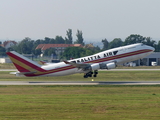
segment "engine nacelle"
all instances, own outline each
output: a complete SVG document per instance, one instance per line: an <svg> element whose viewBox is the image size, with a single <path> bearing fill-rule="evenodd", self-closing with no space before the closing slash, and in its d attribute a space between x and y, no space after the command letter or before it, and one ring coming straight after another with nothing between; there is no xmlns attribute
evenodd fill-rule
<svg viewBox="0 0 160 120"><path fill-rule="evenodd" d="M110 63L106 64L107 69L111 69L116 68L116 66L115 62Z"/></svg>
<svg viewBox="0 0 160 120"><path fill-rule="evenodd" d="M99 63L94 63L96 64L92 64L91 67L92 70L96 70L100 69L100 67Z"/></svg>

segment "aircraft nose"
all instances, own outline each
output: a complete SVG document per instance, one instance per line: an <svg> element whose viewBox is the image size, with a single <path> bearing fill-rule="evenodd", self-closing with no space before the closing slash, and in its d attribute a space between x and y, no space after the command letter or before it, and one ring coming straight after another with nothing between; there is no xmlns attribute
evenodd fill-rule
<svg viewBox="0 0 160 120"><path fill-rule="evenodd" d="M155 49L155 48L150 46L146 45L148 49L152 51L153 53Z"/></svg>
<svg viewBox="0 0 160 120"><path fill-rule="evenodd" d="M154 52L155 48L150 46L149 45L149 49L153 52Z"/></svg>
<svg viewBox="0 0 160 120"><path fill-rule="evenodd" d="M150 47L150 48L153 52L155 49L154 47Z"/></svg>

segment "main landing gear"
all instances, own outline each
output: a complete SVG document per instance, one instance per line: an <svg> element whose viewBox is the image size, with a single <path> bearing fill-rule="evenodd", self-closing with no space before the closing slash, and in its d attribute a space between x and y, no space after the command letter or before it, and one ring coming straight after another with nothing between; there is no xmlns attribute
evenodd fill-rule
<svg viewBox="0 0 160 120"><path fill-rule="evenodd" d="M90 71L90 72L84 74L84 78L92 77L93 74L93 77L97 77L98 71L99 70L94 70L94 72Z"/></svg>

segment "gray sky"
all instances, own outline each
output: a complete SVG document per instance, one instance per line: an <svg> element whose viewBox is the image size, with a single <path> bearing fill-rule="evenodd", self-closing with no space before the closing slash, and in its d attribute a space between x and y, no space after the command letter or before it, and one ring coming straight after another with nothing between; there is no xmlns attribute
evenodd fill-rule
<svg viewBox="0 0 160 120"><path fill-rule="evenodd" d="M160 38L160 0L0 0L0 39L6 39L16 40L16 39L20 40L26 37L30 37L32 39L44 39L44 37L48 37L53 38L57 35L64 37L66 36L66 30L72 29L73 34L73 38L76 39L77 29L82 30L84 39L95 40L100 40L106 38L110 40L113 38L122 38L122 41L131 34L139 34L146 37L150 37L154 39Z"/></svg>

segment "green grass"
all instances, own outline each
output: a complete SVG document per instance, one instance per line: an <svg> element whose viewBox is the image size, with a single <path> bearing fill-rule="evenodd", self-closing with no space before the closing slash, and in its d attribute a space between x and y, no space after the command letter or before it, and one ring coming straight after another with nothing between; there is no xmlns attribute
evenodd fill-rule
<svg viewBox="0 0 160 120"><path fill-rule="evenodd" d="M91 79L94 79L96 81L159 81L160 79L160 71L154 71L150 70L152 71L99 71L98 77L94 78L83 78L83 74L77 74L65 76L55 77L17 77L13 75L9 74L11 72L1 71L0 74L0 81L91 81Z"/></svg>
<svg viewBox="0 0 160 120"><path fill-rule="evenodd" d="M98 120L130 120L134 119L139 120L160 120L160 115L159 113L160 109L160 85L144 86L131 86L119 85L111 86L113 85L95 86L53 86L49 85L47 86L0 86L0 120L29 120L27 119L36 120ZM160 81L160 71L100 71L97 78L94 78L94 80L99 81ZM67 76L55 77L15 77L14 75L10 75L9 72L0 72L0 81L63 81L91 81L92 78L83 79L83 74L76 74Z"/></svg>
<svg viewBox="0 0 160 120"><path fill-rule="evenodd" d="M159 90L160 92L160 86L100 86L0 86L0 119L9 120L18 120L16 119L25 120L31 119L34 120L69 120L67 119L74 120L117 120L130 120L134 119L138 120L160 120L160 113L159 115L160 108L160 95Z"/></svg>
<svg viewBox="0 0 160 120"><path fill-rule="evenodd" d="M2 63L4 64L0 63L0 69L15 69L15 66L11 63Z"/></svg>

